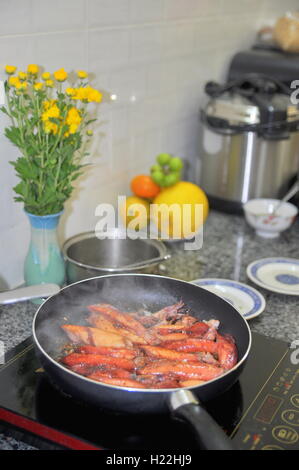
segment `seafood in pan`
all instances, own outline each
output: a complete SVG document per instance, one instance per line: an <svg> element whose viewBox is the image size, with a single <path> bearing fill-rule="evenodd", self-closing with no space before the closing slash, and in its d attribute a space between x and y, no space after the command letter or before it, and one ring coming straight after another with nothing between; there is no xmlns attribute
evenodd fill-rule
<svg viewBox="0 0 299 470"><path fill-rule="evenodd" d="M154 313L124 312L109 304L99 304L87 306L89 313L86 318L86 326L67 324L61 326L71 343L66 344L60 362L72 371L99 382L128 388L155 389L188 387L202 384L220 376L233 367L238 362L238 353L233 336L219 334L219 321L212 319L202 321L186 312L185 304L181 301L174 305L168 306Z"/></svg>

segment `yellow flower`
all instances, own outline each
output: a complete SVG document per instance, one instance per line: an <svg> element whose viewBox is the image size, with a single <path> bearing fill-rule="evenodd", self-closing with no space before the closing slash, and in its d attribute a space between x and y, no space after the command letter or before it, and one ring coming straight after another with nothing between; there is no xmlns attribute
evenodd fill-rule
<svg viewBox="0 0 299 470"><path fill-rule="evenodd" d="M50 118L56 118L56 119L60 117L60 111L57 105L55 100L50 100L48 101L44 101L43 104L44 111L41 116L42 122L43 120L44 131L49 134L50 133L56 134L58 131L59 127L57 123L51 121Z"/></svg>
<svg viewBox="0 0 299 470"><path fill-rule="evenodd" d="M45 81L50 79L51 74L48 72L44 72L41 76L44 81L45 79Z"/></svg>
<svg viewBox="0 0 299 470"><path fill-rule="evenodd" d="M65 91L68 96L73 96L75 93L75 89L70 87L67 87Z"/></svg>
<svg viewBox="0 0 299 470"><path fill-rule="evenodd" d="M27 68L27 72L32 75L37 75L39 70L39 67L35 64L29 64Z"/></svg>
<svg viewBox="0 0 299 470"><path fill-rule="evenodd" d="M80 87L76 89L75 88L75 93L72 98L78 100L85 102L100 102L102 99L102 94L97 90L89 86L85 87Z"/></svg>
<svg viewBox="0 0 299 470"><path fill-rule="evenodd" d="M80 100L82 101L86 99L86 91L85 93L86 88L82 87L79 88L75 89L74 90L74 94L73 92L72 98L75 100Z"/></svg>
<svg viewBox="0 0 299 470"><path fill-rule="evenodd" d="M61 82L65 81L68 75L66 71L65 72L64 68L60 68L60 69L55 72L54 71L54 76L57 81Z"/></svg>
<svg viewBox="0 0 299 470"><path fill-rule="evenodd" d="M58 107L55 103L54 105L48 108L43 112L41 117L43 121L47 121L50 118L59 118L60 112Z"/></svg>
<svg viewBox="0 0 299 470"><path fill-rule="evenodd" d="M15 84L16 89L19 90L26 90L27 88L27 84L28 86L27 82L24 81L24 82L19 81L19 82Z"/></svg>
<svg viewBox="0 0 299 470"><path fill-rule="evenodd" d="M42 82L38 82L34 84L34 89L37 91L39 91L43 88L44 84Z"/></svg>
<svg viewBox="0 0 299 470"><path fill-rule="evenodd" d="M95 89L91 89L88 94L88 102L94 102L98 103L102 101L102 93Z"/></svg>
<svg viewBox="0 0 299 470"><path fill-rule="evenodd" d="M66 119L66 123L69 127L69 134L74 134L77 130L80 124L82 119L80 113L78 109L74 107L71 107L73 108L69 109Z"/></svg>
<svg viewBox="0 0 299 470"><path fill-rule="evenodd" d="M56 100L47 100L43 102L43 107L46 111L47 110L55 105L56 105Z"/></svg>
<svg viewBox="0 0 299 470"><path fill-rule="evenodd" d="M77 74L78 78L84 79L88 77L88 76L87 72L83 70L79 70L78 72L77 70Z"/></svg>
<svg viewBox="0 0 299 470"><path fill-rule="evenodd" d="M46 87L51 88L53 88L54 84L53 80L47 80L45 81Z"/></svg>
<svg viewBox="0 0 299 470"><path fill-rule="evenodd" d="M10 65L6 65L5 68L5 72L10 75L14 73L17 69L17 67L15 66Z"/></svg>
<svg viewBox="0 0 299 470"><path fill-rule="evenodd" d="M17 84L21 82L20 81L18 77L14 76L12 78L11 76L8 80L8 84L13 87L16 87Z"/></svg>
<svg viewBox="0 0 299 470"><path fill-rule="evenodd" d="M54 135L57 134L58 130L58 126L57 124L52 122L48 120L44 122L44 131L48 134L52 132Z"/></svg>
<svg viewBox="0 0 299 470"><path fill-rule="evenodd" d="M91 130L87 130L86 133L87 136L93 136L93 131Z"/></svg>
<svg viewBox="0 0 299 470"><path fill-rule="evenodd" d="M20 71L18 75L19 79L22 80L22 81L27 79L27 73Z"/></svg>

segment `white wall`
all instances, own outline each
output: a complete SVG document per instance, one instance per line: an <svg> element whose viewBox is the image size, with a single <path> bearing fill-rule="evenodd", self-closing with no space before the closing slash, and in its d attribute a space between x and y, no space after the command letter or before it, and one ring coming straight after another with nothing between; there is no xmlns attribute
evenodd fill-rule
<svg viewBox="0 0 299 470"><path fill-rule="evenodd" d="M60 228L61 239L85 230L93 229L95 224L94 209L101 202L115 202L118 194L128 193L129 181L134 174L147 171L157 153L164 151L174 153L188 159L196 157L198 129L198 110L205 80L220 78L229 59L235 51L248 46L252 41L259 26L272 20L287 9L296 9L298 3L293 0L174 0L0 0L0 69L7 64L15 64L22 70L30 63L38 63L51 72L62 66L69 70L86 69L95 75L97 86L118 95L118 102L100 107L101 131L107 135L101 139L99 130L94 137L91 160L95 164L79 184L67 206ZM0 288L18 286L23 280L22 270L29 237L29 226L20 204L14 203L12 187L16 184L16 178L8 161L16 158L17 152L3 135L6 120L0 116Z"/></svg>

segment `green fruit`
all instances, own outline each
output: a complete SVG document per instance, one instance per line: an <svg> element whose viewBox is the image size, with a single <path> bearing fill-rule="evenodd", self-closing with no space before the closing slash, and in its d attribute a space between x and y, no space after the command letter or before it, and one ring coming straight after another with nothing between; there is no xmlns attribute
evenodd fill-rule
<svg viewBox="0 0 299 470"><path fill-rule="evenodd" d="M163 170L161 166L157 164L156 164L152 166L150 170L152 174L153 173L157 171L158 172L162 172Z"/></svg>
<svg viewBox="0 0 299 470"><path fill-rule="evenodd" d="M164 177L164 183L166 187L171 186L175 184L179 181L179 174L176 172L172 172L174 173L170 173Z"/></svg>
<svg viewBox="0 0 299 470"><path fill-rule="evenodd" d="M181 158L177 157L172 157L169 163L169 168L172 170L177 171L182 169L183 167L183 162Z"/></svg>
<svg viewBox="0 0 299 470"><path fill-rule="evenodd" d="M170 161L171 157L170 155L165 153L162 153L157 156L157 161L161 166L165 165Z"/></svg>
<svg viewBox="0 0 299 470"><path fill-rule="evenodd" d="M151 175L152 180L158 185L162 186L165 177L164 173L160 170L155 170Z"/></svg>

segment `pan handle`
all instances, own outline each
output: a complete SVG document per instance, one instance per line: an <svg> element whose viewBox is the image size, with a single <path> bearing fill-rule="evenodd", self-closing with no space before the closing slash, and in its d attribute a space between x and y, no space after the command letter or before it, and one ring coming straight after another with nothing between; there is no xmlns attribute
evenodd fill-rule
<svg viewBox="0 0 299 470"><path fill-rule="evenodd" d="M200 404L198 400L190 390L179 390L170 394L169 405L173 415L186 421L191 425L197 436L197 438L202 448L209 450L233 450L235 449L232 442L224 432L208 413Z"/></svg>
<svg viewBox="0 0 299 470"><path fill-rule="evenodd" d="M1 305L25 301L38 298L43 298L51 296L58 293L60 291L60 287L58 285L45 283L43 284L28 286L0 293L0 305Z"/></svg>

